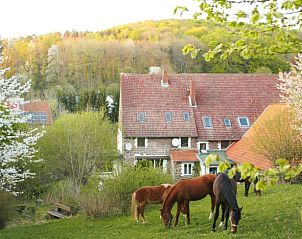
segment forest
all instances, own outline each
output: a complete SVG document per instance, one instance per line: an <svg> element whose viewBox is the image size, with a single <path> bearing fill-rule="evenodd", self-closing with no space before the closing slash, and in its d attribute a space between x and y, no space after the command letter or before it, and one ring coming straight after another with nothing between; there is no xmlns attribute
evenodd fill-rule
<svg viewBox="0 0 302 239"><path fill-rule="evenodd" d="M114 27L104 31L94 32L87 32L67 31L63 34L57 33L51 33L39 36L35 35L11 39L1 39L2 52L6 57L0 67L11 69L6 73L8 78L13 75L23 76L27 79L31 79L32 83L31 91L28 96L28 100L49 100L52 104L55 119L63 108L69 112L96 109L105 104L106 95L110 95L118 102L120 73L148 73L151 66L163 66L171 73L276 73L289 70L289 63L293 56L289 54L283 55L259 55L246 59L238 54L232 54L226 59L216 58L210 61L206 61L202 54L218 43L228 41L234 38L226 25L207 22L200 20L163 20L159 21L146 21ZM193 44L202 50L194 60L189 54L183 55L183 47L187 44ZM268 46L273 40L273 34L270 38L262 39ZM117 114L114 115L112 121L117 121Z"/></svg>

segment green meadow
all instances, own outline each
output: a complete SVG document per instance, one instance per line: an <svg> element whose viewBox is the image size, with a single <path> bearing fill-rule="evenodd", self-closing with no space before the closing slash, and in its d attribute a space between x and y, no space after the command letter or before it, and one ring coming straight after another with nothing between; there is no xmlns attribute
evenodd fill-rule
<svg viewBox="0 0 302 239"><path fill-rule="evenodd" d="M83 214L64 219L56 220L45 220L44 216L47 208L43 207L36 211L35 218L22 218L22 220L11 221L9 225L5 229L0 231L0 239L36 239L57 238L72 239L83 238L87 239L102 238L169 238L173 239L182 238L209 238L213 239L228 238L245 238L250 239L254 238L265 239L269 238L278 239L294 239L302 238L302 184L297 185L280 185L270 188L263 193L261 197L256 197L254 193L250 189L250 194L248 198L243 196L244 185L239 185L238 196L238 200L239 206L243 206L242 219L239 224L238 233L233 235L230 231L230 227L226 232L222 228L218 228L216 232L211 232L212 220L208 220L210 208L210 198L208 197L200 201L191 202L191 224L186 227L184 216L180 217L179 225L170 229L165 229L159 216L160 205L147 205L145 215L148 221L146 224L138 223L132 220L131 215L117 216L107 218L89 219ZM173 215L175 215L176 206L173 207Z"/></svg>

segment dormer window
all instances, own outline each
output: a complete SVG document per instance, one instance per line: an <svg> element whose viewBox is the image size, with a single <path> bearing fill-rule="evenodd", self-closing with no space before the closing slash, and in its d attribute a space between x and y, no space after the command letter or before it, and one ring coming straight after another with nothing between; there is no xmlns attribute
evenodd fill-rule
<svg viewBox="0 0 302 239"><path fill-rule="evenodd" d="M138 122L143 123L145 120L145 112L139 112L138 115Z"/></svg>
<svg viewBox="0 0 302 239"><path fill-rule="evenodd" d="M232 126L231 121L229 118L224 118L224 125L227 127L231 127Z"/></svg>
<svg viewBox="0 0 302 239"><path fill-rule="evenodd" d="M203 117L202 116L203 122L203 124L205 128L211 128L212 126L212 122L211 117L207 116Z"/></svg>
<svg viewBox="0 0 302 239"><path fill-rule="evenodd" d="M184 112L183 115L183 120L186 121L190 121L190 116L189 112Z"/></svg>
<svg viewBox="0 0 302 239"><path fill-rule="evenodd" d="M238 122L240 127L249 127L250 125L248 117L238 117Z"/></svg>
<svg viewBox="0 0 302 239"><path fill-rule="evenodd" d="M172 113L170 112L165 112L165 121L168 122L172 122Z"/></svg>

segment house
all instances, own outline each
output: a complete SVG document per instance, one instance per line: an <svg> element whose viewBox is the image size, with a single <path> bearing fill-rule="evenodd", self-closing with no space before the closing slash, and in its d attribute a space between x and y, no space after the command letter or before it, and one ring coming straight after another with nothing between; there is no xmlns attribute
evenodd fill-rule
<svg viewBox="0 0 302 239"><path fill-rule="evenodd" d="M228 74L168 74L164 70L162 74L121 74L120 87L120 98L118 144L118 150L127 162L134 163L138 161L150 161L155 166L161 166L165 170L170 170L174 178L187 177L192 177L194 164L199 161L202 166L201 158L197 155L205 153L209 150L224 150L232 143L238 141L269 103L279 102L279 93L276 86L278 79L278 75Z"/></svg>
<svg viewBox="0 0 302 239"><path fill-rule="evenodd" d="M28 123L36 125L48 125L52 124L53 120L52 119L51 111L49 102L45 101L33 101L29 102L25 102L24 104L18 106L21 108L19 109L23 111L22 115L24 115L28 116Z"/></svg>

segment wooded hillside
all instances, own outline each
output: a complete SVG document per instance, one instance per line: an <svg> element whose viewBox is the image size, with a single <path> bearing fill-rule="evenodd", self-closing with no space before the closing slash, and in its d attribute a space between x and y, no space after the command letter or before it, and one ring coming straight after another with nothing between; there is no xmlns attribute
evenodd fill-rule
<svg viewBox="0 0 302 239"><path fill-rule="evenodd" d="M227 41L233 37L229 35L227 27L199 21L187 20L165 20L161 21L147 21L120 26L98 32L79 32L51 33L40 36L31 36L7 40L2 40L2 51L7 58L2 62L3 67L10 67L9 75L21 74L32 80L32 90L30 98L49 99L66 93L76 95L92 89L96 90L110 86L117 91L120 73L148 73L150 66L165 66L170 72L181 73L213 72L218 73L240 72L247 73L275 73L289 69L287 62L291 59L291 55L267 55L259 56L247 60L238 55L234 55L225 60L215 59L209 62L205 61L200 53L194 60L188 55L183 55L182 50L185 44L191 43L196 45L205 51L211 47L211 42L215 41L220 42ZM273 39L262 39L269 44Z"/></svg>

